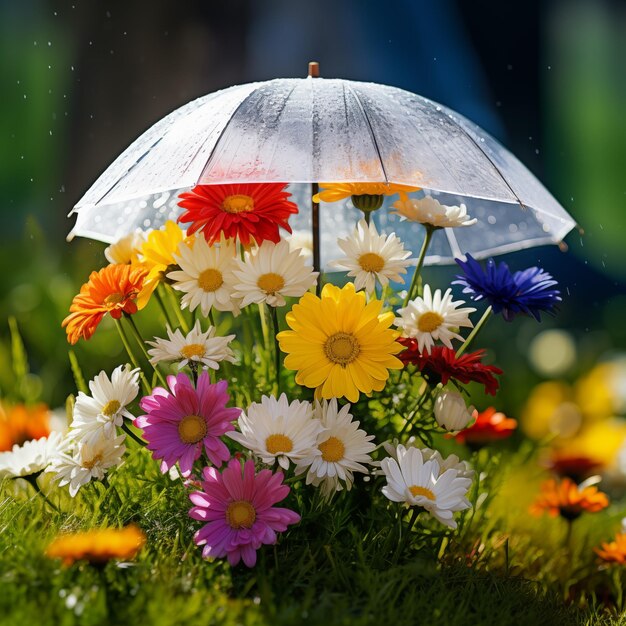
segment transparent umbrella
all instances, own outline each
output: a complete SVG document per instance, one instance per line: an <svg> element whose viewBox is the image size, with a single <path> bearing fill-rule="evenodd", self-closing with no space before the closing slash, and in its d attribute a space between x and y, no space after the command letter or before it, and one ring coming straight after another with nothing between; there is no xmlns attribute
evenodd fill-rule
<svg viewBox="0 0 626 626"><path fill-rule="evenodd" d="M547 243L559 243L576 224L573 219L522 163L479 127L448 108L413 93L380 84L310 77L303 79L278 79L235 86L202 97L177 109L147 130L106 169L73 209L77 221L71 233L111 243L134 230L156 228L179 215L177 194L198 184L288 182L301 213L289 222L296 230L311 228L311 182L386 182L420 187L444 204L463 204L478 223L468 228L436 231L425 263L448 263L465 251L478 258ZM322 266L337 254L336 239L352 230L357 215L347 202L320 206ZM408 245L416 249L424 234L419 225L401 221L383 207L374 218L381 227L391 226Z"/></svg>

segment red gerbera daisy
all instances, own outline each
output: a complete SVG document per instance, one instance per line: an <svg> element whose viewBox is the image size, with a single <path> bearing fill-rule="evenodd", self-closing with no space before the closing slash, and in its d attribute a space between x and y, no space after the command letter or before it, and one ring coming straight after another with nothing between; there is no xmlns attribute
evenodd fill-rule
<svg viewBox="0 0 626 626"><path fill-rule="evenodd" d="M454 438L460 443L466 443L469 445L482 445L492 441L509 437L517 427L517 421L499 412L498 413L494 407L490 407L481 413L476 413L476 421L470 427L459 432Z"/></svg>
<svg viewBox="0 0 626 626"><path fill-rule="evenodd" d="M562 477L568 477L578 483L581 482L603 467L605 463L601 460L580 454L572 453L557 450L552 452L551 457L545 462L546 466L556 474Z"/></svg>
<svg viewBox="0 0 626 626"><path fill-rule="evenodd" d="M196 185L191 191L180 194L179 205L187 210L178 218L178 222L191 223L187 230L188 235L200 230L210 245L222 237L239 239L246 247L254 239L258 245L265 239L276 243L280 241L279 226L291 233L288 221L290 215L299 212L296 204L286 199L292 195L285 191L286 184L281 183L255 184Z"/></svg>
<svg viewBox="0 0 626 626"><path fill-rule="evenodd" d="M485 354L485 350L480 350L456 357L455 351L444 346L432 346L429 352L419 352L417 340L410 338L401 338L397 340L408 349L397 355L405 363L411 363L418 367L425 379L432 384L436 384L440 382L445 385L452 378L466 384L473 381L483 385L487 394L495 395L500 384L495 376L504 373L496 366L482 364L481 360Z"/></svg>

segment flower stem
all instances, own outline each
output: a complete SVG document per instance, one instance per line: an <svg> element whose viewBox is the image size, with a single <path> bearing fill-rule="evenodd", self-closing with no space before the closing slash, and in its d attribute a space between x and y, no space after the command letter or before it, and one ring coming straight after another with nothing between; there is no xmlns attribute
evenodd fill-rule
<svg viewBox="0 0 626 626"><path fill-rule="evenodd" d="M401 554L408 546L410 541L412 530L419 515L421 511L421 507L416 506L412 508L411 515L406 531L403 538L399 541L396 552L394 556L394 563L396 563L398 559Z"/></svg>
<svg viewBox="0 0 626 626"><path fill-rule="evenodd" d="M140 373L140 377L144 393L149 394L150 392L150 386L141 367L140 367L129 343L127 337L120 320L114 318L114 322L132 365L134 369L139 369Z"/></svg>
<svg viewBox="0 0 626 626"><path fill-rule="evenodd" d="M416 404L413 409L405 419L405 423L402 428L398 435L399 438L404 434L409 426L409 425L413 426L412 421L417 412L422 408L428 398L432 397L432 389L428 385L424 392Z"/></svg>
<svg viewBox="0 0 626 626"><path fill-rule="evenodd" d="M485 311L482 316L477 325L473 329L464 342L459 348L456 353L457 358L462 355L472 342L486 323L492 313L492 308L490 305Z"/></svg>
<svg viewBox="0 0 626 626"><path fill-rule="evenodd" d="M58 513L61 513L60 509L56 505L52 503L46 495L41 489L38 484L37 479L38 475L42 472L35 474L31 474L23 477L34 489L51 508Z"/></svg>
<svg viewBox="0 0 626 626"><path fill-rule="evenodd" d="M268 305L270 312L270 316L272 323L272 329L274 348L274 365L276 380L276 392L277 396L280 395L280 351L277 336L279 332L279 327L277 309L278 308Z"/></svg>
<svg viewBox="0 0 626 626"><path fill-rule="evenodd" d="M431 241L435 228L427 224L424 225L426 231L424 240L420 251L410 287L404 300L403 305L405 308L409 301L413 298L416 293L420 274L425 259L426 253Z"/></svg>
<svg viewBox="0 0 626 626"><path fill-rule="evenodd" d="M161 285L158 285L154 292L156 299L163 314L167 323L171 329L174 329L176 325L174 323L166 307L162 296L160 292Z"/></svg>
<svg viewBox="0 0 626 626"><path fill-rule="evenodd" d="M147 445L145 441L135 434L126 422L123 422L121 427L124 432L132 439L143 447Z"/></svg>
<svg viewBox="0 0 626 626"><path fill-rule="evenodd" d="M165 285L166 292L168 293L168 298L178 320L183 332L188 333L190 329L181 311L178 299L172 287L168 285Z"/></svg>
<svg viewBox="0 0 626 626"><path fill-rule="evenodd" d="M156 366L150 362L150 358L148 353L143 339L132 316L126 315L125 317L128 321L133 335L137 343L142 351L144 356L153 369L162 385L166 386L166 380Z"/></svg>

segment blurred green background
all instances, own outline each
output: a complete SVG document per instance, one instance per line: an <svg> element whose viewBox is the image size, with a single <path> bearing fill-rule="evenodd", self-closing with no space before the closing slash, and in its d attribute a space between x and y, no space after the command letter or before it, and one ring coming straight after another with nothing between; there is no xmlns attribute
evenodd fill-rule
<svg viewBox="0 0 626 626"><path fill-rule="evenodd" d="M517 3L389 0L321 0L317 2L235 0L227 3L155 1L150 3L26 0L16 3L4 0L0 1L0 216L0 396L17 400L26 394L58 407L73 390L65 333L60 326L72 298L92 270L102 266L104 245L86 240L64 241L73 223L66 215L97 176L138 135L164 115L193 98L225 86L277 76L304 76L309 59L320 60L323 75L381 82L412 90L456 109L494 134L540 178L583 227L585 234L570 233L567 253L547 247L506 255L512 269L540 263L562 283L564 299L559 316L538 325L532 320L517 320L513 327L496 319L480 338L506 373L498 406L516 417L532 385L555 375L571 381L600 359L608 358L626 348L626 255L624 251L626 220L626 6L604 0ZM90 342L81 342L74 348L88 376L115 364L122 353L112 328L105 325ZM31 375L17 385L10 356L9 317L15 317L26 347ZM557 327L567 332L562 343L536 342L536 334ZM426 271L442 286L455 270L438 268ZM567 356L554 365L554 352Z"/></svg>

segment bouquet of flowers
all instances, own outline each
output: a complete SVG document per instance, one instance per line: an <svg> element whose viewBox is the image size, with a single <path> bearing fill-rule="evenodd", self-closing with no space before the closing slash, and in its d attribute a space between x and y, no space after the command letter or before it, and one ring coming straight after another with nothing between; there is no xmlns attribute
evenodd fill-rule
<svg viewBox="0 0 626 626"><path fill-rule="evenodd" d="M329 263L332 268L347 273L347 281L314 271L306 245L298 247L288 221L298 210L284 184L199 185L180 196L181 216L157 231L132 233L106 249L107 265L92 273L72 302L64 324L70 344L90 339L107 316L113 319L128 358L111 372L101 371L85 385L79 365L73 364L79 393L69 402L70 430L27 442L0 455L0 474L27 478L53 505L55 491L66 488L72 498L117 470L130 450L146 448L160 468L189 493L189 508L179 513L196 521L194 540L205 557L253 567L264 544L286 543L307 516L342 507L351 515L351 502L365 501L389 534L387 549L395 556L427 542L437 554L479 495L472 485L476 475L469 460L439 451L437 444L455 436L469 453L484 442L509 435L517 424L492 408L478 413L467 401L469 382L484 386L485 394L496 395L502 370L486 361L485 349L471 349L481 328L494 313L511 323L516 316L552 313L561 298L555 280L537 266L514 272L490 259L484 266L470 256L457 260L460 272L451 287L437 288L423 280L422 267L433 234L440 228L471 228L475 222L463 206L447 206L421 191L397 185L323 184L315 202L351 201L356 209L354 232L337 243L345 255ZM417 254L393 233L379 232L372 217L382 207L385 196L397 196L392 208L401 219L422 223L425 237ZM141 331L142 315L156 317L163 332L152 338ZM134 528L131 541L139 547L146 539ZM487 305L480 317L474 305ZM42 489L38 476L50 477Z"/></svg>

